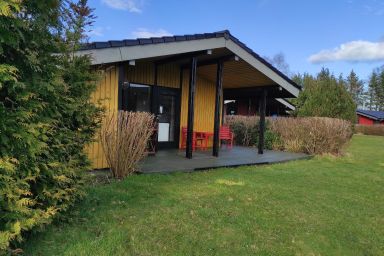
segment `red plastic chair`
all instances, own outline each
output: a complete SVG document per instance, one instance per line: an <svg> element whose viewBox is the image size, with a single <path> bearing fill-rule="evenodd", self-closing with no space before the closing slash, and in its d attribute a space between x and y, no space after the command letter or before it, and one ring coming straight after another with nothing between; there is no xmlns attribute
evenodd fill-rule
<svg viewBox="0 0 384 256"><path fill-rule="evenodd" d="M193 131L192 145L192 149L194 150L197 148L205 149L206 148L205 141L206 141L205 137L197 136L195 131L194 133ZM182 132L181 145L181 149L185 149L186 148L187 134L187 129L186 127L182 127Z"/></svg>
<svg viewBox="0 0 384 256"><path fill-rule="evenodd" d="M228 126L221 126L219 132L219 140L221 141L225 141L226 143L227 148L232 148L233 146L234 135L233 133Z"/></svg>

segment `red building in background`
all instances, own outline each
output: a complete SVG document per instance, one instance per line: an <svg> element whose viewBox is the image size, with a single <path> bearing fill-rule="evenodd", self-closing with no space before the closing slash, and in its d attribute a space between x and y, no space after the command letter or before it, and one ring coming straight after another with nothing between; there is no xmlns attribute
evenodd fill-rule
<svg viewBox="0 0 384 256"><path fill-rule="evenodd" d="M362 110L357 110L356 112L358 119L358 124L365 125L369 125L380 124L384 125L384 111L380 111Z"/></svg>

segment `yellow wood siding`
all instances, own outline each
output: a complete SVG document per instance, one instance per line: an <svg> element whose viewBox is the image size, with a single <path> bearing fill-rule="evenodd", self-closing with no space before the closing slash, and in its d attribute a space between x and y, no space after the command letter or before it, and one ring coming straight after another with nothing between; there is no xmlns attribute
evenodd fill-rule
<svg viewBox="0 0 384 256"><path fill-rule="evenodd" d="M195 98L194 131L208 131L213 132L214 121L215 95L215 83L206 79L198 73ZM118 110L118 70L117 66L110 66L104 73L96 92L92 96L92 101L101 103L105 108L107 112ZM154 71L153 64L147 63L136 63L135 66L126 65L126 76L125 80L130 82L154 85ZM178 66L170 64L159 66L158 73L158 85L166 87L179 88L180 82L180 70ZM95 142L86 147L86 151L92 163L92 168L96 169L107 168L108 166L97 134ZM181 107L180 128L187 125L188 98L189 82L189 70L184 70L181 97Z"/></svg>
<svg viewBox="0 0 384 256"><path fill-rule="evenodd" d="M204 78L197 72L197 79L195 95L194 123L194 131L202 131L213 132L214 126L215 95L215 83L212 82ZM183 74L183 84L181 100L181 110L180 125L180 129L187 126L188 106L189 82L189 70L185 70ZM180 146L181 144L181 137L182 135L180 131ZM208 146L212 146L212 141L210 141Z"/></svg>
<svg viewBox="0 0 384 256"><path fill-rule="evenodd" d="M100 81L96 91L92 95L91 100L96 103L100 103L105 109L107 113L111 111L118 111L118 70L117 66L112 66L106 69ZM126 81L154 85L154 70L152 64L143 63L139 63L135 66L126 65ZM175 65L164 65L159 67L158 72L158 85L168 87L179 88L179 67ZM94 142L87 146L85 149L92 164L92 168L97 169L106 168L108 167L101 144L99 141L99 134L97 134Z"/></svg>
<svg viewBox="0 0 384 256"><path fill-rule="evenodd" d="M126 65L126 81L134 83L140 83L144 84L153 85L154 83L154 65L150 63L140 63L140 62L133 66ZM180 70L178 66L173 64L168 64L166 65L162 65L158 67L158 86L161 86L175 88L179 88L180 81Z"/></svg>
<svg viewBox="0 0 384 256"><path fill-rule="evenodd" d="M98 86L97 90L93 94L91 100L96 103L100 103L105 109L107 114L112 111L117 111L118 107L118 89L117 85L118 81L118 72L117 67L113 66L109 66L104 72ZM95 138L95 142L92 143L86 147L86 151L88 156L92 163L92 168L97 169L104 168L108 167L102 148L101 144L99 141L99 134L97 133Z"/></svg>

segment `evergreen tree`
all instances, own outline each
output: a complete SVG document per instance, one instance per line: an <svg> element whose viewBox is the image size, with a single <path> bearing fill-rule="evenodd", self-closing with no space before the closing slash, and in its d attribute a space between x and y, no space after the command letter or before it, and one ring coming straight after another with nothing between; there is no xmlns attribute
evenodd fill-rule
<svg viewBox="0 0 384 256"><path fill-rule="evenodd" d="M379 111L384 111L384 66L382 67L377 69L378 75L378 82L376 90L376 94L377 108Z"/></svg>
<svg viewBox="0 0 384 256"><path fill-rule="evenodd" d="M304 82L304 86L297 99L296 109L295 114L298 116L313 116L326 117L339 118L355 122L355 115L356 105L351 96L347 91L342 83L331 74L328 69L323 68L319 74L315 77L308 75L303 79Z"/></svg>
<svg viewBox="0 0 384 256"><path fill-rule="evenodd" d="M346 81L345 80L342 73L341 73L338 78L338 81L337 81L340 86L342 86L348 90Z"/></svg>
<svg viewBox="0 0 384 256"><path fill-rule="evenodd" d="M97 128L100 109L89 101L91 93L95 90L97 76L90 69L90 61L88 57L78 57L73 54L84 38L84 30L91 22L92 10L88 8L85 0L75 3L57 0L33 1L0 0L0 12L7 15L0 15L0 217L0 254L12 243L21 240L23 232L50 222L54 216L67 209L82 195L82 174L90 165L83 151L85 145L91 141Z"/></svg>
<svg viewBox="0 0 384 256"><path fill-rule="evenodd" d="M374 70L370 76L368 84L368 92L367 90L368 98L368 105L370 110L377 110L378 108L378 102L377 93L376 95L379 85L379 79L377 74L375 70Z"/></svg>
<svg viewBox="0 0 384 256"><path fill-rule="evenodd" d="M362 98L364 90L363 82L359 79L356 73L352 70L351 70L350 74L347 76L346 81L346 87L348 91L351 95L357 106L359 106L363 105L363 98Z"/></svg>
<svg viewBox="0 0 384 256"><path fill-rule="evenodd" d="M380 111L384 111L384 66L383 66L379 68L375 68L372 72L369 79L368 86L368 92L371 109Z"/></svg>

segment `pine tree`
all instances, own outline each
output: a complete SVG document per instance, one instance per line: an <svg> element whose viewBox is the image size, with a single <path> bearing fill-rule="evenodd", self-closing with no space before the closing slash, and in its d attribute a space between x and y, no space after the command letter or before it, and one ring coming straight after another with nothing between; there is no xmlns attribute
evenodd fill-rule
<svg viewBox="0 0 384 256"><path fill-rule="evenodd" d="M377 107L378 110L380 111L384 111L384 66L382 66L382 67L378 69L378 82L376 90Z"/></svg>
<svg viewBox="0 0 384 256"><path fill-rule="evenodd" d="M378 103L377 93L379 85L378 75L377 74L375 70L374 70L370 76L368 84L368 105L370 110L377 110L379 102Z"/></svg>
<svg viewBox="0 0 384 256"><path fill-rule="evenodd" d="M352 70L351 70L350 74L347 76L346 81L346 86L348 91L351 95L357 106L359 106L363 105L363 100L362 95L364 91L364 88L363 83L358 77L356 73Z"/></svg>
<svg viewBox="0 0 384 256"><path fill-rule="evenodd" d="M342 86L348 90L346 81L345 80L342 73L341 73L338 78L338 81L337 81L340 86Z"/></svg>

